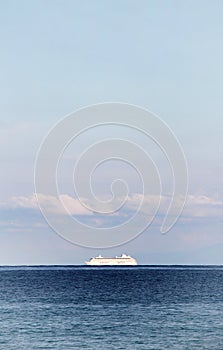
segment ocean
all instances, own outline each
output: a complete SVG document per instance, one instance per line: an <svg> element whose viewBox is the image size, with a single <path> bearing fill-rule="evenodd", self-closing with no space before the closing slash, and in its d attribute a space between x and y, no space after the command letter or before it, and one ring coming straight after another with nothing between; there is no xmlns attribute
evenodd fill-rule
<svg viewBox="0 0 223 350"><path fill-rule="evenodd" d="M168 266L109 267L52 266L50 267L0 267L0 349L28 349L81 349L102 350L117 349L139 350L147 349L160 350L164 349L179 350L208 349L223 350L223 267L209 266L174 267Z"/></svg>

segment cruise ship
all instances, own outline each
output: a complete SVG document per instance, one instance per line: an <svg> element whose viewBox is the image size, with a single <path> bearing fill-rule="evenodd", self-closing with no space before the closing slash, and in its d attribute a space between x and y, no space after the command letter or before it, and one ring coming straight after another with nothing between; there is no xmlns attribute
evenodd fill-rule
<svg viewBox="0 0 223 350"><path fill-rule="evenodd" d="M118 266L122 265L127 266L132 266L137 265L137 261L133 258L130 256L123 253L121 256L122 257L115 256L117 257L109 258L103 257L100 255L96 257L91 258L90 260L85 262L86 265L95 266Z"/></svg>

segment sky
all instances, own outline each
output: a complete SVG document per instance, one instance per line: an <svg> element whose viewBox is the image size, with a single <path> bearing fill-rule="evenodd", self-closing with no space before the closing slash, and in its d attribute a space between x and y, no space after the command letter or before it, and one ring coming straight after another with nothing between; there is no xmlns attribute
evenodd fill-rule
<svg viewBox="0 0 223 350"><path fill-rule="evenodd" d="M222 1L186 1L181 0L135 1L63 1L53 0L0 1L0 154L1 164L0 181L0 265L47 264L81 264L87 259L98 254L112 256L125 252L134 256L140 264L223 264L223 143L222 139L223 119L222 83L223 79L223 46ZM188 162L189 184L187 203L180 219L166 236L160 233L160 224L165 211L162 207L150 228L130 242L118 247L100 250L81 247L70 243L58 236L47 224L41 214L35 200L34 169L37 152L43 139L50 129L62 118L80 108L93 104L114 101L138 105L153 112L169 125L183 147ZM114 130L107 127L94 133L89 133L66 151L59 172L59 181L63 198L73 213L86 223L98 221L84 211L72 196L72 185L69 181L74 161L90 140L94 141L101 135L121 134L121 128ZM128 215L132 214L139 189L137 174L119 162L109 162L96 171L94 183L96 193L107 196L109 184L114 177L125 176L132 192L132 201L123 214ZM151 141L125 129L124 136L134 141L138 140L142 147L150 151L159 167L164 189L163 202L170 190L172 182L171 173L164 158ZM121 214L108 219L117 224L124 218Z"/></svg>

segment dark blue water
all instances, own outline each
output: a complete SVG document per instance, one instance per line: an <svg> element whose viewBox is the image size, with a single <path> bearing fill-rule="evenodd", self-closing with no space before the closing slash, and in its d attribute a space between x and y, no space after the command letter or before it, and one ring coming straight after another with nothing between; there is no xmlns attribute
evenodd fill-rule
<svg viewBox="0 0 223 350"><path fill-rule="evenodd" d="M132 268L91 268L71 267L7 268L0 268L0 349L118 349L178 349L206 349L223 350L223 268L219 267L167 268L136 267Z"/></svg>

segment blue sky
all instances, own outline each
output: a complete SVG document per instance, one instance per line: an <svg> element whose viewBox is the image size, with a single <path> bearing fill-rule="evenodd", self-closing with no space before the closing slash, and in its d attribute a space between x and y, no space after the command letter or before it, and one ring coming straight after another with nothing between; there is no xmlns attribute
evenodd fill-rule
<svg viewBox="0 0 223 350"><path fill-rule="evenodd" d="M223 263L223 220L223 195L222 182L223 162L222 131L223 125L222 110L223 53L222 42L223 32L222 15L223 5L221 1L130 1L9 1L0 3L0 96L0 156L1 160L0 225L0 264L80 263L99 251L77 247L63 240L49 229L33 203L34 186L33 181L34 164L37 151L42 139L48 131L59 119L78 108L107 101L118 101L139 105L156 113L171 127L183 146L188 162L190 180L188 204L182 217L172 231L165 236L160 235L158 223L135 240L124 246L100 252L105 255L118 254L125 251L133 255L142 263ZM161 157L156 155L167 187L169 183L170 173ZM104 168L96 186L105 178L102 188L106 188L107 177L112 169ZM68 154L63 178L70 169ZM64 181L63 187L64 193L70 192ZM125 171L116 164L115 170ZM73 152L79 150L74 145Z"/></svg>

